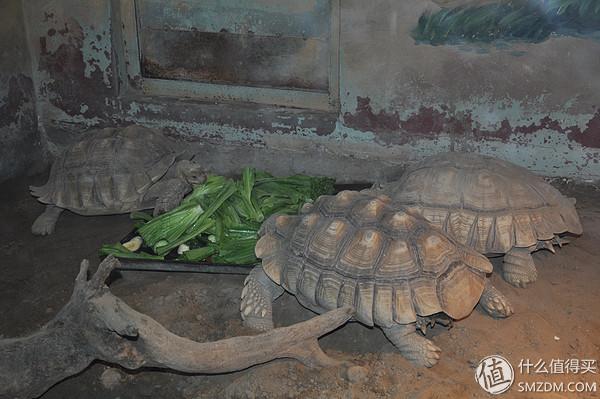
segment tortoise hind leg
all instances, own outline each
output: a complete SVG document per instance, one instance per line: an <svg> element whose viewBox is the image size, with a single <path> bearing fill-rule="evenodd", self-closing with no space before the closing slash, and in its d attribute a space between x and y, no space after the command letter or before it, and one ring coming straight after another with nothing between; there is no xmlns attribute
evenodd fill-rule
<svg viewBox="0 0 600 399"><path fill-rule="evenodd" d="M284 292L283 288L275 283L266 275L261 266L256 266L251 272L244 282L245 286L242 292L240 309L242 318L245 326L261 331L268 331L274 328L272 317L272 302Z"/></svg>
<svg viewBox="0 0 600 399"><path fill-rule="evenodd" d="M497 289L490 283L489 279L486 279L484 290L481 296L479 303L484 310L491 316L495 318L504 318L508 317L514 313L511 305L507 298Z"/></svg>
<svg viewBox="0 0 600 399"><path fill-rule="evenodd" d="M439 361L441 349L428 339L418 334L414 324L400 325L401 324L391 327L382 329L387 338L393 343L403 356L417 366L431 367Z"/></svg>
<svg viewBox="0 0 600 399"><path fill-rule="evenodd" d="M518 287L523 288L537 279L537 271L529 249L527 248L523 248L513 247L510 251L505 254L503 266L503 275L505 280L512 285Z"/></svg>
<svg viewBox="0 0 600 399"><path fill-rule="evenodd" d="M65 209L52 205L47 205L45 210L34 222L31 228L32 233L35 235L49 235L53 233L58 219L60 215Z"/></svg>

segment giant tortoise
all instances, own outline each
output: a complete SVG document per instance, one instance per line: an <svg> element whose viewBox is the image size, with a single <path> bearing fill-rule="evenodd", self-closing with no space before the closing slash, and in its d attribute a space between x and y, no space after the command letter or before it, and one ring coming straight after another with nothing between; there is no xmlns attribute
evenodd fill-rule
<svg viewBox="0 0 600 399"><path fill-rule="evenodd" d="M410 215L403 209L389 206L390 198L351 191L344 191L334 196L322 196L313 204L306 204L299 215L274 215L262 224L255 255L262 259L262 265L254 268L246 280L241 302L241 314L246 325L259 330L273 329L272 312L272 301L286 290L295 296L302 305L318 313L348 305L355 307L354 319L368 326L378 325L405 357L417 364L430 367L438 362L440 349L416 330L425 328L444 314L454 319L461 319L469 315L478 302L493 317L506 317L513 313L507 300L490 283L486 276L493 269L488 259L475 251L457 242L432 226L423 218Z"/></svg>
<svg viewBox="0 0 600 399"><path fill-rule="evenodd" d="M134 125L124 128L109 128L96 130L90 133L88 137L68 147L65 152L54 161L47 184L39 187L30 187L31 193L41 202L47 205L45 210L35 221L32 226L32 233L39 235L51 234L60 215L64 209L83 215L100 215L125 213L154 207L155 214L167 211L178 205L185 194L191 190L192 185L202 183L206 177L199 165L189 160L190 156L174 142L156 130Z"/></svg>
<svg viewBox="0 0 600 399"><path fill-rule="evenodd" d="M553 244L563 245L563 233L582 234L582 227L574 205L574 199L566 197L540 177L523 168L506 161L478 154L449 152L429 157L407 170L398 181L382 184L380 189L397 203L406 207L408 211L421 215L457 241L487 255L504 254L503 274L506 281L516 286L523 287L537 279L537 271L530 252L544 248L554 252Z"/></svg>

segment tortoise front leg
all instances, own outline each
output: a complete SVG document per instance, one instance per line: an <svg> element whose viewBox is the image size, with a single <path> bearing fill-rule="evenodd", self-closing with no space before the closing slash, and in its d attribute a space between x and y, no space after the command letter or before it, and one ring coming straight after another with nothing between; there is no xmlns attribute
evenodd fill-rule
<svg viewBox="0 0 600 399"><path fill-rule="evenodd" d="M512 306L508 300L499 290L494 287L488 279L486 278L485 287L480 299L479 303L484 310L491 316L495 318L504 318L508 317L514 313Z"/></svg>
<svg viewBox="0 0 600 399"><path fill-rule="evenodd" d="M418 366L431 367L439 361L441 349L428 339L418 334L415 328L415 323L404 325L399 324L391 327L382 329L387 338L393 343L403 356L413 363Z"/></svg>
<svg viewBox="0 0 600 399"><path fill-rule="evenodd" d="M537 271L529 248L522 248L514 247L504 256L503 271L503 276L506 281L512 285L517 287L524 288L529 284L537 280Z"/></svg>
<svg viewBox="0 0 600 399"><path fill-rule="evenodd" d="M245 284L241 296L240 312L245 325L251 328L261 331L267 331L274 328L272 316L272 302L277 298L283 294L284 290L266 275L261 266L256 266L250 273L243 284Z"/></svg>
<svg viewBox="0 0 600 399"><path fill-rule="evenodd" d="M179 205L187 193L191 191L191 185L181 179L175 178L157 183L152 189L153 194L158 198L155 204L153 215L156 216L169 211L173 209Z"/></svg>

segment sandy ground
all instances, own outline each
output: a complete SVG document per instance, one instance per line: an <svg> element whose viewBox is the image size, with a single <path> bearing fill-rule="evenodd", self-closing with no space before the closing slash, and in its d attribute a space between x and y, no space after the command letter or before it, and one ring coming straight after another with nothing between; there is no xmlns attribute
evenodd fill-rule
<svg viewBox="0 0 600 399"><path fill-rule="evenodd" d="M332 356L355 361L369 369L368 378L356 384L343 380L338 369L310 370L294 361L277 361L240 372L215 376L193 376L158 370L131 372L100 363L93 364L85 372L61 382L48 391L43 398L290 398L489 398L474 379L475 367L484 356L498 354L506 357L515 368L516 382L503 398L600 398L600 386L595 392L573 393L560 392L540 393L519 392L519 383L536 381L561 383L578 382L600 385L600 371L574 374L520 374L518 364L523 359L536 363L541 359L548 366L552 359L600 359L600 192L595 187L562 183L560 190L576 198L585 233L554 255L547 251L537 252L534 257L539 269L539 281L530 288L520 289L507 285L497 274L492 277L494 283L512 302L516 313L508 320L493 320L477 309L467 318L454 324L454 328L437 327L427 333L443 351L441 362L432 369L417 369L406 361L385 338L379 329L371 329L356 323L350 323L321 339L321 345ZM35 237L30 234L30 225L44 207L28 195L27 185L44 182L44 176L10 181L0 185L0 332L4 338L28 334L52 318L68 300L80 260L88 257L95 266L99 261L97 250L102 243L114 242L130 231L131 224L127 216L83 217L66 212L61 218L55 234L49 237ZM238 313L241 276L124 272L111 285L112 291L138 310L150 315L178 334L200 341L205 341L252 333L242 326ZM274 304L276 325L283 326L312 317L312 313L301 307L294 298L286 294ZM500 264L497 258L493 263L497 269Z"/></svg>

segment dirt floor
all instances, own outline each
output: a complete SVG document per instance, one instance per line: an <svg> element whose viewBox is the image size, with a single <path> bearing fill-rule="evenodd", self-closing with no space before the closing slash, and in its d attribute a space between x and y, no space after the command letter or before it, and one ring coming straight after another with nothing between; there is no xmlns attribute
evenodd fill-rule
<svg viewBox="0 0 600 399"><path fill-rule="evenodd" d="M503 398L525 398L600 397L599 392L569 393L563 392L541 393L519 392L519 382L550 382L561 383L579 382L600 385L600 372L560 374L520 373L518 366L521 359L536 363L542 359L548 368L552 359L600 359L600 192L592 185L579 185L558 181L561 191L576 198L585 233L555 254L541 250L534 255L539 271L539 281L527 289L513 288L495 274L492 281L512 302L516 313L508 320L494 320L477 309L466 319L455 323L453 328L437 327L427 333L443 351L441 362L432 369L416 369L400 355L377 328L371 329L353 322L321 339L321 345L331 356L353 360L369 369L369 376L361 382L351 383L342 378L340 369L310 370L294 361L277 361L240 372L216 376L184 375L173 372L153 370L131 372L100 363L94 364L85 371L54 386L43 398L285 398L490 398L476 382L474 376L477 365L484 356L498 354L507 358L515 368L516 382ZM103 217L82 217L67 212L60 219L55 234L49 237L33 237L29 227L44 207L28 194L27 185L44 182L44 175L33 178L13 180L0 185L0 337L22 336L32 332L52 318L68 299L82 258L89 258L94 266L99 263L97 251L101 244L115 242L131 230L131 223L127 215ZM125 272L110 285L113 293L127 301L132 307L153 317L176 333L198 341L205 341L253 333L242 326L238 311L243 276L223 276L200 274L175 274L140 272ZM275 322L279 327L314 316L287 294L275 303ZM500 259L494 259L494 266L498 269Z"/></svg>

